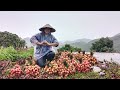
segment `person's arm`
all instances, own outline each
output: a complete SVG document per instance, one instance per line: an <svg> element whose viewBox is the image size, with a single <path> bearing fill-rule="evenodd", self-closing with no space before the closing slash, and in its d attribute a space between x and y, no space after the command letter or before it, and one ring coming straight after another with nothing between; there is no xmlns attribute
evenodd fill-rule
<svg viewBox="0 0 120 90"><path fill-rule="evenodd" d="M49 42L45 43L49 46L53 46L56 47L60 44L58 42L52 43L47 43Z"/></svg>
<svg viewBox="0 0 120 90"><path fill-rule="evenodd" d="M44 45L43 42L36 42L37 45Z"/></svg>
<svg viewBox="0 0 120 90"><path fill-rule="evenodd" d="M48 46L52 46L57 47L59 44L57 39L53 36L53 40L52 43L48 43L46 40L46 42Z"/></svg>
<svg viewBox="0 0 120 90"><path fill-rule="evenodd" d="M50 43L50 46L52 46L56 47L60 44L58 43Z"/></svg>
<svg viewBox="0 0 120 90"><path fill-rule="evenodd" d="M35 35L30 38L30 42L34 44L41 45L43 45L43 42L39 42L37 38L39 35L40 34L37 34Z"/></svg>

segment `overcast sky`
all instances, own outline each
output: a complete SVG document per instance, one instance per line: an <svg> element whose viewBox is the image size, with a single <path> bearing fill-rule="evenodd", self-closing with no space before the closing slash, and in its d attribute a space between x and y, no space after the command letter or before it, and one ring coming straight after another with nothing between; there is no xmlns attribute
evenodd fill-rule
<svg viewBox="0 0 120 90"><path fill-rule="evenodd" d="M60 41L70 40L83 39L81 38L95 39L97 38L109 36L110 37L115 35L116 34L120 33L120 11L0 11L0 31L7 31L18 35L23 38L27 37L31 37L33 35L37 33L39 33L39 28L46 24L50 24L52 26L56 29L56 32L52 34Z"/></svg>

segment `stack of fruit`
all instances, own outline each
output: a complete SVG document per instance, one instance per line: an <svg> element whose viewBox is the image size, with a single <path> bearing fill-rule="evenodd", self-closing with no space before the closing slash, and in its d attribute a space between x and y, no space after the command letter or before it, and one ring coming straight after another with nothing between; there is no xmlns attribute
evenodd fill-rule
<svg viewBox="0 0 120 90"><path fill-rule="evenodd" d="M40 76L40 67L37 65L32 66L34 65L29 65L31 66L26 66L25 71L26 78L27 78L31 77L36 78Z"/></svg>
<svg viewBox="0 0 120 90"><path fill-rule="evenodd" d="M19 78L23 73L21 68L19 64L18 66L17 63L11 70L10 68L10 72L8 77L11 78Z"/></svg>

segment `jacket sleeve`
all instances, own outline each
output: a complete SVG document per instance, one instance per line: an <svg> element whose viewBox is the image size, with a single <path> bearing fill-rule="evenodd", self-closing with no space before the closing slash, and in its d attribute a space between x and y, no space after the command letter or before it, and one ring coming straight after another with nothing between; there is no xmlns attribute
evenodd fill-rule
<svg viewBox="0 0 120 90"><path fill-rule="evenodd" d="M33 35L30 39L30 42L34 44L36 44L37 41L38 43L38 38L36 38L40 35L39 34L35 34L37 35Z"/></svg>
<svg viewBox="0 0 120 90"><path fill-rule="evenodd" d="M53 43L58 43L58 45L56 47L60 44L59 43L57 39L53 36L52 44Z"/></svg>

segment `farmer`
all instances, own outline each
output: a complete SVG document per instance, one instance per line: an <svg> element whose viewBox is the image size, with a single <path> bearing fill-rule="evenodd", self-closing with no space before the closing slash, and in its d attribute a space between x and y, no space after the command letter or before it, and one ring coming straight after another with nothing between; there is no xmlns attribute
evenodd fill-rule
<svg viewBox="0 0 120 90"><path fill-rule="evenodd" d="M47 24L38 30L42 31L41 32L31 37L30 42L36 45L36 49L34 55L36 59L36 63L41 67L45 67L47 61L50 61L48 62L52 61L55 55L55 54L52 49L52 46L57 47L59 44L57 40L51 33L57 31L55 29L48 24Z"/></svg>

